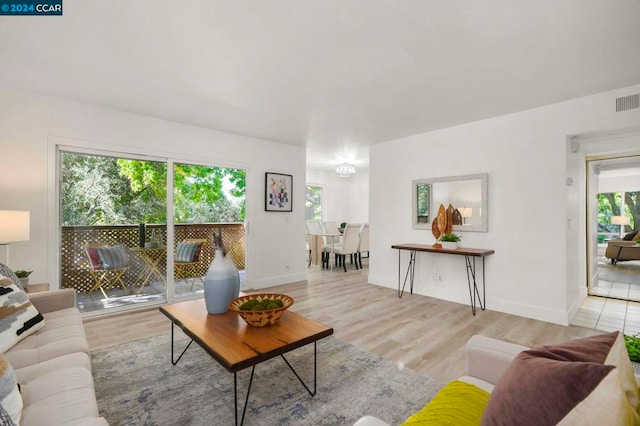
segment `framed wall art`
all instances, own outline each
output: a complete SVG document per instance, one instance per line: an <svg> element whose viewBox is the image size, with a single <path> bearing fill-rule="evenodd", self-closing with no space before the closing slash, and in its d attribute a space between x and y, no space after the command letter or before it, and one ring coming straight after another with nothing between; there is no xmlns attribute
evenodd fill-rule
<svg viewBox="0 0 640 426"><path fill-rule="evenodd" d="M267 172L265 175L265 211L292 212L292 175Z"/></svg>

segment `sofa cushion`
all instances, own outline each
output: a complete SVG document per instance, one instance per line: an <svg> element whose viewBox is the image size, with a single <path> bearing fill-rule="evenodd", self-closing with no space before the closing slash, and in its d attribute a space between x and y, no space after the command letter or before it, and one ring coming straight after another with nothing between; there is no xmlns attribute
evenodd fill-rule
<svg viewBox="0 0 640 426"><path fill-rule="evenodd" d="M16 425L11 418L9 414L1 404L0 405L0 425L7 426L16 426Z"/></svg>
<svg viewBox="0 0 640 426"><path fill-rule="evenodd" d="M633 231L624 235L624 236L622 239L625 241L634 241L634 240L638 233L638 231Z"/></svg>
<svg viewBox="0 0 640 426"><path fill-rule="evenodd" d="M94 394L94 385L90 370L83 366L74 366L55 369L34 377L30 380L21 384L21 389L25 406L23 411L22 426L31 425L59 425L80 424L85 419L99 417L98 409Z"/></svg>
<svg viewBox="0 0 640 426"><path fill-rule="evenodd" d="M16 424L20 423L23 405L23 403L18 386L15 372L12 366L0 355L0 405L4 408L11 418Z"/></svg>
<svg viewBox="0 0 640 426"><path fill-rule="evenodd" d="M10 280L3 278L0 281L0 352L4 352L26 337L34 333L45 325L44 318L31 303L26 294L21 290Z"/></svg>
<svg viewBox="0 0 640 426"><path fill-rule="evenodd" d="M22 284L17 276L13 270L6 265L1 263L0 264L0 279L4 277L8 278L22 290L24 290Z"/></svg>
<svg viewBox="0 0 640 426"><path fill-rule="evenodd" d="M123 245L119 244L114 246L106 246L97 248L98 256L99 256L102 267L107 270L120 269L124 267L128 264L128 259L126 249Z"/></svg>
<svg viewBox="0 0 640 426"><path fill-rule="evenodd" d="M439 391L436 395L423 409L409 417L402 425L471 425L480 423L485 407L489 398L490 394L484 390L474 385L461 381L457 380L451 382Z"/></svg>
<svg viewBox="0 0 640 426"><path fill-rule="evenodd" d="M495 386L482 419L482 425L507 425L586 424L638 424L640 420L636 411L638 403L638 394L631 364L626 353L623 336L620 332L613 332L557 345L534 348L521 352Z"/></svg>
<svg viewBox="0 0 640 426"><path fill-rule="evenodd" d="M80 352L70 354L61 356L46 361L40 362L21 368L15 369L17 379L19 384L25 384L33 381L39 377L46 375L55 370L63 370L72 367L81 367L91 372L91 360L88 354Z"/></svg>
<svg viewBox="0 0 640 426"><path fill-rule="evenodd" d="M90 353L83 328L81 315L76 308L68 308L44 314L46 326L26 339L18 343L4 354L7 360L17 369L57 357L77 352Z"/></svg>
<svg viewBox="0 0 640 426"><path fill-rule="evenodd" d="M197 258L196 255L200 249L201 243L197 242L179 242L177 246L175 262L184 263L188 263L193 262Z"/></svg>

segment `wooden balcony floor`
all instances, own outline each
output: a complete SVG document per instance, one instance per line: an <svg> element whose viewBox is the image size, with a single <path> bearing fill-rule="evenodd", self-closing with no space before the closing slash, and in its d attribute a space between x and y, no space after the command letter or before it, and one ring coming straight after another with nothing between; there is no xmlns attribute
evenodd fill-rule
<svg viewBox="0 0 640 426"><path fill-rule="evenodd" d="M101 291L97 290L92 292L90 296L85 292L76 293L76 304L81 313L93 313L113 308L117 308L129 306L133 308L141 303L148 302L164 302L166 299L166 283L158 281L152 281L147 284L139 296L135 296L140 288L136 286L132 288L132 293L127 295L120 287L107 290L108 299L105 299ZM191 282L187 283L183 280L175 282L175 294L177 298L198 295L203 295L203 286L202 282L197 278L191 291ZM245 270L239 271L241 286L245 281Z"/></svg>
<svg viewBox="0 0 640 426"><path fill-rule="evenodd" d="M95 312L118 307L135 305L145 302L166 300L166 283L155 281L147 284L140 295L136 296L139 287L134 287L131 294L127 295L121 288L115 288L107 290L108 299L105 299L103 294L98 290L92 292L90 296L85 292L78 293L76 297L78 309L83 313ZM191 283L188 284L183 281L179 281L175 283L175 287L176 297L180 297L203 293L203 286L201 281L197 280L191 291Z"/></svg>

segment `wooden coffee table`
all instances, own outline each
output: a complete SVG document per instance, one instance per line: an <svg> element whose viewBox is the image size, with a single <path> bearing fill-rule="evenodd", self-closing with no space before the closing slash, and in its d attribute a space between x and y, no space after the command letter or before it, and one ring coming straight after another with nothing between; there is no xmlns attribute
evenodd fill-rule
<svg viewBox="0 0 640 426"><path fill-rule="evenodd" d="M248 367L252 368L240 424L243 423L256 364L278 356L282 358L312 397L316 392L317 364L317 340L334 334L332 328L289 311L285 312L277 324L267 327L251 327L236 313L231 311L217 315L208 314L204 300L200 299L162 306L158 309L172 321L171 341L172 363L176 365L194 340L226 370L234 374L234 401L235 421L238 425L238 407L237 372ZM311 343L314 343L314 376L313 391L308 387L286 359L283 354ZM174 350L174 329L176 325L188 336L192 339L176 360Z"/></svg>

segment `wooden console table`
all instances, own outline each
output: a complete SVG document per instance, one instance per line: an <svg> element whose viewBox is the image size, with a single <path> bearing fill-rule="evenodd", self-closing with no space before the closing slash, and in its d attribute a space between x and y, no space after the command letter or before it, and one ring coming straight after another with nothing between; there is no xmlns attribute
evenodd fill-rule
<svg viewBox="0 0 640 426"><path fill-rule="evenodd" d="M398 250L398 297L402 298L408 278L410 283L410 292L413 293L413 286L415 271L416 252L425 252L465 256L466 268L470 297L472 313L475 317L476 311L476 294L477 296L477 301L480 305L481 310L485 310L486 306L485 291L485 257L494 254L494 250L486 249L463 248L451 249L436 248L431 245L407 243L402 244L395 244L390 247ZM410 258L403 284L401 287L401 253L404 249L410 252ZM475 261L478 257L482 259L482 296L480 295L476 280L476 265Z"/></svg>

